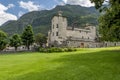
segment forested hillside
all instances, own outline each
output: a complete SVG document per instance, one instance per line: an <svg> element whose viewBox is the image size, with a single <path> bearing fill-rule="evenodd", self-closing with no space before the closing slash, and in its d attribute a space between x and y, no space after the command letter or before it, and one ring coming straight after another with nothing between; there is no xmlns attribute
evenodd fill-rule
<svg viewBox="0 0 120 80"><path fill-rule="evenodd" d="M27 13L22 16L16 21L9 21L2 25L0 28L1 29L8 33L10 35L14 34L15 33L21 33L23 30L25 26L29 24L33 26L34 33L38 33L40 32L46 34L47 34L47 33L50 28L51 24L51 20L54 15L57 15L58 11L62 11L63 12L63 16L67 17L68 21L68 25L71 26L74 24L72 23L76 23L76 27L81 27L85 25L87 23L94 25L97 25L97 19L99 15L99 12L97 11L96 10L94 7L88 7L90 8L84 7L82 7L78 5L68 5L68 4L64 6L56 6L54 9L50 10L35 11Z"/></svg>

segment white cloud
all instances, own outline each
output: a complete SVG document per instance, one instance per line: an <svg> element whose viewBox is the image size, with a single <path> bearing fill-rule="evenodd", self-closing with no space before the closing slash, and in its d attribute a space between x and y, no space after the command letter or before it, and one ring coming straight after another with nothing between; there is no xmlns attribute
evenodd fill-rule
<svg viewBox="0 0 120 80"><path fill-rule="evenodd" d="M0 12L3 12L7 10L8 8L3 5L0 3Z"/></svg>
<svg viewBox="0 0 120 80"><path fill-rule="evenodd" d="M17 17L14 15L6 12L9 8L14 7L14 6L10 4L6 7L0 3L0 25L1 25L6 22L10 20L17 20Z"/></svg>
<svg viewBox="0 0 120 80"><path fill-rule="evenodd" d="M62 1L66 4L79 5L86 7L90 7L95 5L89 1L91 0L64 0Z"/></svg>
<svg viewBox="0 0 120 80"><path fill-rule="evenodd" d="M24 13L25 15L25 13L21 11L18 13L18 17L21 17Z"/></svg>
<svg viewBox="0 0 120 80"><path fill-rule="evenodd" d="M66 3L67 3L68 0L63 0L65 4Z"/></svg>
<svg viewBox="0 0 120 80"><path fill-rule="evenodd" d="M35 11L40 10L41 6L40 5L36 5L34 2L30 1L26 2L20 1L19 3L20 7L25 9L29 11Z"/></svg>
<svg viewBox="0 0 120 80"><path fill-rule="evenodd" d="M0 13L0 15L3 15L1 16L0 17L0 25L1 25L6 22L10 20L17 20L17 17L11 14L4 12Z"/></svg>
<svg viewBox="0 0 120 80"><path fill-rule="evenodd" d="M65 0L62 1L54 0L57 4L61 5L65 5ZM56 6L56 5L55 4L55 6Z"/></svg>
<svg viewBox="0 0 120 80"><path fill-rule="evenodd" d="M6 7L11 8L15 6L16 5L12 4L8 4L8 6Z"/></svg>

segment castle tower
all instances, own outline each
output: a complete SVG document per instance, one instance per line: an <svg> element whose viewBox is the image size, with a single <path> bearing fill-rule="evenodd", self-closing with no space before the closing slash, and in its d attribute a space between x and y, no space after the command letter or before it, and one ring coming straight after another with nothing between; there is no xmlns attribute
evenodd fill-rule
<svg viewBox="0 0 120 80"><path fill-rule="evenodd" d="M89 28L91 32L89 35L91 38L91 40L92 38L94 42L96 37L97 37L96 34L96 27L94 26L88 25Z"/></svg>
<svg viewBox="0 0 120 80"><path fill-rule="evenodd" d="M57 41L59 44L62 44L63 41L66 40L66 35L67 23L67 19L66 18L62 16L62 11L59 11L57 16L54 16L51 22L52 23L51 26L51 42Z"/></svg>

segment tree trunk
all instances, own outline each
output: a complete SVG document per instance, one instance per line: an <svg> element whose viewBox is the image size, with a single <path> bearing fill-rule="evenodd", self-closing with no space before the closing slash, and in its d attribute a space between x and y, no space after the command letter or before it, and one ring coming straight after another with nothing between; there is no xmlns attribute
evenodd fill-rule
<svg viewBox="0 0 120 80"><path fill-rule="evenodd" d="M40 43L40 47L43 47L43 45L44 44Z"/></svg>
<svg viewBox="0 0 120 80"><path fill-rule="evenodd" d="M27 41L27 48L29 51L30 47L29 49L28 39Z"/></svg>
<svg viewBox="0 0 120 80"><path fill-rule="evenodd" d="M17 47L15 47L15 51L17 51Z"/></svg>
<svg viewBox="0 0 120 80"><path fill-rule="evenodd" d="M28 44L27 49L30 50L30 46Z"/></svg>

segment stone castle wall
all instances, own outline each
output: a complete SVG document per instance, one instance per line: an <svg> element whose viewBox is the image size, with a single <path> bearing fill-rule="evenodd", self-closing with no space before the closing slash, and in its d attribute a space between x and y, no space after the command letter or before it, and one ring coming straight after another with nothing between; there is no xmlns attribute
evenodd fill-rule
<svg viewBox="0 0 120 80"><path fill-rule="evenodd" d="M87 48L92 47L90 48L95 47L100 47L115 46L120 46L120 43L118 42L96 42L95 40L97 36L96 35L96 28L97 27L88 25L84 28L74 28L68 27L67 22L67 18L61 16L63 15L59 14L58 16L54 16L52 20L51 21L52 25L51 23L51 29L48 33L48 45L55 45L59 46L63 45L67 47L85 47Z"/></svg>

